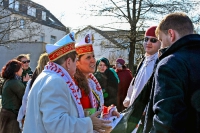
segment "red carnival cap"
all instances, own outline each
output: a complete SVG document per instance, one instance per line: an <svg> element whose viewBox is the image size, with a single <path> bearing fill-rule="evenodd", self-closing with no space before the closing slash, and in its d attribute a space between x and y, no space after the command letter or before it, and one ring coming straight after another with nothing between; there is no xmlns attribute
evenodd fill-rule
<svg viewBox="0 0 200 133"><path fill-rule="evenodd" d="M78 55L81 55L94 52L93 49L92 42L93 44L93 35L90 33L86 34L86 35L80 42L75 44L75 48Z"/></svg>
<svg viewBox="0 0 200 133"><path fill-rule="evenodd" d="M151 36L156 37L155 32L155 31L157 27L158 26L152 26L148 28L145 33L145 36Z"/></svg>

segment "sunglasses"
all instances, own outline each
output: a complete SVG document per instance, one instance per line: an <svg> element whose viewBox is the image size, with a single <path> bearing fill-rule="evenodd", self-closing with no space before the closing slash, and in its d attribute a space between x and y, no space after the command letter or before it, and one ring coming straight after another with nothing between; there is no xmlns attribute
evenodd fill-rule
<svg viewBox="0 0 200 133"><path fill-rule="evenodd" d="M27 61L22 61L23 64L30 63L30 60L25 60Z"/></svg>
<svg viewBox="0 0 200 133"><path fill-rule="evenodd" d="M155 38L151 38L145 37L144 40L146 42L148 42L149 39L151 43L156 43L158 40Z"/></svg>

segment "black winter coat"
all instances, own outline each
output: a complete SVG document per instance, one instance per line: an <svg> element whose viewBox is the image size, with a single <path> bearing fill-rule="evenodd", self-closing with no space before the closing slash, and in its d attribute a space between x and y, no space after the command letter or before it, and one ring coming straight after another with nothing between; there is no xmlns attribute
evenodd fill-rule
<svg viewBox="0 0 200 133"><path fill-rule="evenodd" d="M110 106L112 104L117 105L117 101L118 85L118 79L110 69L108 69L103 73L99 72L95 72L94 75L97 79L100 84L102 89L104 93L104 96L106 95L106 97L104 97L104 103L105 106Z"/></svg>
<svg viewBox="0 0 200 133"><path fill-rule="evenodd" d="M200 133L200 67L199 63L200 57L200 35L195 34L191 34L181 38L168 48L159 58L159 62L157 66L154 78L153 88L151 94L150 102L148 106L147 113L145 120L144 132L147 133L149 132L154 133L162 132L163 133Z"/></svg>

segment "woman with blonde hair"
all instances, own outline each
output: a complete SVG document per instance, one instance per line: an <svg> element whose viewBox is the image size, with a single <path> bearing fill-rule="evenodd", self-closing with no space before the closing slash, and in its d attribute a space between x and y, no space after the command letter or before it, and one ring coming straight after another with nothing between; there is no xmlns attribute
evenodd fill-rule
<svg viewBox="0 0 200 133"><path fill-rule="evenodd" d="M46 53L44 53L40 55L36 69L33 74L32 79L30 83L30 85L31 87L33 83L39 74L43 71L45 66L49 61L48 54Z"/></svg>
<svg viewBox="0 0 200 133"><path fill-rule="evenodd" d="M23 124L25 116L26 111L27 101L28 94L35 80L38 76L44 69L45 65L49 62L48 54L46 53L44 53L40 55L37 66L33 74L32 79L30 79L27 83L27 84L24 95L22 101L22 106L21 106L19 111L17 120L19 123L20 128L22 131L23 125Z"/></svg>

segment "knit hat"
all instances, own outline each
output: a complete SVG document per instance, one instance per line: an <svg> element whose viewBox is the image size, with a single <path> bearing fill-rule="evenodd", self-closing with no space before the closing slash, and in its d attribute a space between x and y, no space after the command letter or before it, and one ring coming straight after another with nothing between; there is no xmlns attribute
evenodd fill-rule
<svg viewBox="0 0 200 133"><path fill-rule="evenodd" d="M145 36L151 36L156 37L155 32L155 31L157 27L158 26L152 26L148 28L145 33Z"/></svg>
<svg viewBox="0 0 200 133"><path fill-rule="evenodd" d="M64 36L64 37L54 44L46 44L46 51L48 54L49 59L50 61L54 61L59 58L71 52L75 51L75 47L74 32L72 32L68 34Z"/></svg>
<svg viewBox="0 0 200 133"><path fill-rule="evenodd" d="M121 58L119 58L115 61L117 62L121 64L121 65L125 65L125 61Z"/></svg>
<svg viewBox="0 0 200 133"><path fill-rule="evenodd" d="M75 44L75 48L78 55L84 55L82 54L92 53L93 52L93 48L92 44L93 38L91 33L90 33L86 34L86 35L80 42Z"/></svg>
<svg viewBox="0 0 200 133"><path fill-rule="evenodd" d="M96 66L98 66L101 61L105 63L105 64L109 69L110 65L109 60L107 58L104 57L100 58L98 61L97 59Z"/></svg>

